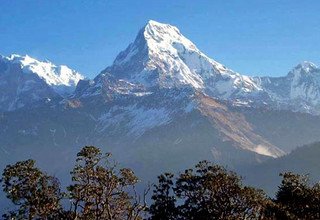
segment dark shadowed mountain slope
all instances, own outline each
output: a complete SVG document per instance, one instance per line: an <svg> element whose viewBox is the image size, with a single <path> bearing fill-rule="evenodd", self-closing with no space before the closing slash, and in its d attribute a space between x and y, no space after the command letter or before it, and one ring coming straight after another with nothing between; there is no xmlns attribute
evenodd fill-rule
<svg viewBox="0 0 320 220"><path fill-rule="evenodd" d="M286 172L293 172L299 174L305 175L309 175L311 182L320 182L320 165L319 161L320 155L320 143L318 142L309 145L302 146L293 151L289 154L279 158L267 160L260 164L253 167L249 167L245 170L240 171L245 177L246 182L264 189L271 195L275 195L274 194L281 180L279 174Z"/></svg>

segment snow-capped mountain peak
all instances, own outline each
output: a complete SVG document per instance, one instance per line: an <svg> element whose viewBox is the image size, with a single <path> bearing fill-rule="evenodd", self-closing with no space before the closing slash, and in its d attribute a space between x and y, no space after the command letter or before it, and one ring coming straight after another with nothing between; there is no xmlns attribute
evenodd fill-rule
<svg viewBox="0 0 320 220"><path fill-rule="evenodd" d="M318 77L318 74L320 77L320 69L314 63L307 61L303 61L297 65L288 73L287 77L290 79L295 79L295 80L299 79L303 79L312 77Z"/></svg>
<svg viewBox="0 0 320 220"><path fill-rule="evenodd" d="M292 71L290 71L288 75L291 76L289 75L296 77L304 76L305 75L309 75L315 72L320 69L313 63L308 61L304 61L300 63L295 67L294 67Z"/></svg>
<svg viewBox="0 0 320 220"><path fill-rule="evenodd" d="M84 79L84 77L79 73L71 69L64 65L57 66L49 61L39 61L27 55L23 56L15 54L13 54L7 57L3 57L8 61L16 64L20 64L22 69L24 72L33 73L37 75L47 83L48 85L53 87L59 93L64 93L69 92L74 89L77 84L79 80Z"/></svg>
<svg viewBox="0 0 320 220"><path fill-rule="evenodd" d="M160 49L161 50L165 50L170 51L171 47L179 43L185 47L186 49L200 53L201 53L191 41L182 35L177 27L168 24L164 24L151 20L150 20L147 24L144 29L144 36L147 41L147 44L151 52L159 52ZM152 50L158 50L158 51L154 51Z"/></svg>
<svg viewBox="0 0 320 220"><path fill-rule="evenodd" d="M212 97L227 101L235 105L242 105L254 107L268 106L279 109L289 109L295 111L299 111L320 114L318 107L320 103L320 69L314 64L310 62L303 62L298 65L284 77L253 77L242 75L227 68L223 65L205 55L200 49L181 33L177 27L151 20L139 31L135 40L123 51L117 56L112 65L108 67L97 76L92 83L82 83L81 88L77 91L84 91L85 95L81 94L75 95L78 97L84 96L89 97L104 93L104 95L115 94L119 95L126 94L149 94L153 92L158 88L170 89L191 88L192 91L198 91Z"/></svg>
<svg viewBox="0 0 320 220"><path fill-rule="evenodd" d="M222 96L226 98L238 94L246 93L260 90L250 77L243 76L227 68L221 64L208 57L197 48L190 40L183 36L177 27L167 24L160 23L150 20L139 32L134 42L129 45L126 50L120 53L115 60L112 66L107 68L102 73L108 73L117 78L128 81L135 84L140 84L148 88L156 87L167 88L191 87L197 90L205 91L216 96Z"/></svg>
<svg viewBox="0 0 320 220"><path fill-rule="evenodd" d="M320 69L313 63L305 61L296 66L293 70L289 72L287 78L291 81L290 92L290 98L296 100L297 100L301 103L307 103L307 107L304 107L308 109L312 106L317 106L320 102Z"/></svg>
<svg viewBox="0 0 320 220"><path fill-rule="evenodd" d="M3 56L0 56L0 110L11 111L24 106L38 102L42 100L69 95L73 92L79 80L84 78L81 74L63 65L57 66L48 61L39 61L27 55L23 56L13 54L7 57Z"/></svg>
<svg viewBox="0 0 320 220"><path fill-rule="evenodd" d="M295 67L295 69L301 69L305 71L305 72L309 72L313 70L319 68L313 63L308 61L304 61L302 62Z"/></svg>

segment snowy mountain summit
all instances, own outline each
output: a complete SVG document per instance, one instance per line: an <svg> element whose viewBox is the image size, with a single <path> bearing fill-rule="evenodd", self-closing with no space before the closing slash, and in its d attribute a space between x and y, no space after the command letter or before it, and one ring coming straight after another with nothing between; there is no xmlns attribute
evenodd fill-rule
<svg viewBox="0 0 320 220"><path fill-rule="evenodd" d="M291 99L300 100L312 106L319 106L320 104L320 68L318 67L314 64L310 62L305 61L293 69L288 75L292 80L292 82L290 90L290 97Z"/></svg>
<svg viewBox="0 0 320 220"><path fill-rule="evenodd" d="M102 136L108 131L121 132L122 136L127 137L130 141L139 139L146 133L161 127L168 126L175 121L180 121L180 117L186 117L193 112L195 121L200 121L204 117L211 123L218 127L224 139L235 143L238 148L247 150L262 155L276 157L283 155L283 151L279 149L253 132L251 127L246 124L237 114L230 113L227 107L216 103L213 99L235 100L242 97L247 98L260 93L261 89L253 78L241 75L225 67L221 64L209 58L203 53L175 27L167 24L163 24L150 20L139 32L135 40L123 51L117 56L112 65L103 70L93 81L80 81L74 97L84 105L104 106L101 114L96 116L98 123L96 127L96 133Z"/></svg>
<svg viewBox="0 0 320 220"><path fill-rule="evenodd" d="M108 87L107 91L113 93L132 93L132 89L150 92L156 88L177 89L187 87L204 93L212 97L228 101L237 105L246 105L252 107L259 107L267 105L272 108L306 112L316 114L320 114L320 109L317 107L320 103L320 80L317 79L319 74L319 68L309 62L304 62L295 67L287 76L281 77L251 77L240 74L231 70L207 56L202 52L174 26L168 24L164 24L151 20L140 30L134 42L118 55L111 66L102 71L89 86L92 89L86 90L86 95L94 94L98 94L102 87ZM116 85L112 87L110 79L120 85L121 89Z"/></svg>
<svg viewBox="0 0 320 220"><path fill-rule="evenodd" d="M0 56L0 96L1 110L8 110L10 111L38 101L44 99L48 99L61 96L63 97L71 94L74 90L79 80L84 78L81 74L63 65L57 66L48 61L39 61L27 55L23 56L14 54L7 57L3 56Z"/></svg>
<svg viewBox="0 0 320 220"><path fill-rule="evenodd" d="M39 76L43 80L57 92L62 95L68 93L72 92L72 91L76 86L79 80L85 78L81 74L71 69L64 65L57 66L49 61L39 61L27 55L23 56L13 54L8 57L3 58L14 64L18 64L22 68L23 72L28 73L33 73Z"/></svg>
<svg viewBox="0 0 320 220"><path fill-rule="evenodd" d="M112 66L107 68L103 73L109 73L118 79L122 79L135 84L140 84L148 88L154 87L167 88L191 87L200 90L204 90L211 94L227 97L237 94L260 90L248 76L243 76L228 69L221 64L209 58L196 47L192 42L182 35L176 27L168 24L164 24L154 21L149 21L145 27L141 29L133 43L129 45L127 49L120 53L116 58Z"/></svg>
<svg viewBox="0 0 320 220"><path fill-rule="evenodd" d="M256 77L255 79L257 83L262 88L264 93L270 98L264 101L272 107L294 111L303 112L319 115L320 113L320 68L314 64L310 62L304 61L292 69L286 76L280 77Z"/></svg>

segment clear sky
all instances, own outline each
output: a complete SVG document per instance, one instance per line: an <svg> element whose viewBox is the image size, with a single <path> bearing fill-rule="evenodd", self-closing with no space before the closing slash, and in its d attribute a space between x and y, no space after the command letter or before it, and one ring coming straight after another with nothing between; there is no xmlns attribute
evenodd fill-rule
<svg viewBox="0 0 320 220"><path fill-rule="evenodd" d="M7 55L13 53L26 54L42 60L47 59L57 64L65 64L91 78L113 62L116 55L134 40L137 33L145 24L150 19L177 26L183 34L197 45L199 49L210 57L234 70L243 74L254 75L284 75L294 66L301 61L306 60L319 64L320 58L320 0L314 0L188 0L91 0L0 0L0 54Z"/></svg>

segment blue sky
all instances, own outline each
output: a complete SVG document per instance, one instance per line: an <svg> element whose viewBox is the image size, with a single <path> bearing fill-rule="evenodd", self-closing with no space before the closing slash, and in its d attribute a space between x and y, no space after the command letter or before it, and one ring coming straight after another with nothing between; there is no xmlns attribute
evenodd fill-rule
<svg viewBox="0 0 320 220"><path fill-rule="evenodd" d="M139 29L143 27L147 21L151 19L177 26L183 34L196 44L205 54L230 68L243 74L254 75L284 75L294 66L301 61L306 60L319 64L320 58L320 0L307 0L303 1L293 0L207 0L174 0L126 0L96 0L92 1L82 0L0 0L0 54L7 55L13 53L26 54L42 60L47 59L57 64L65 64L89 77L93 77L112 62L117 54L133 41Z"/></svg>

